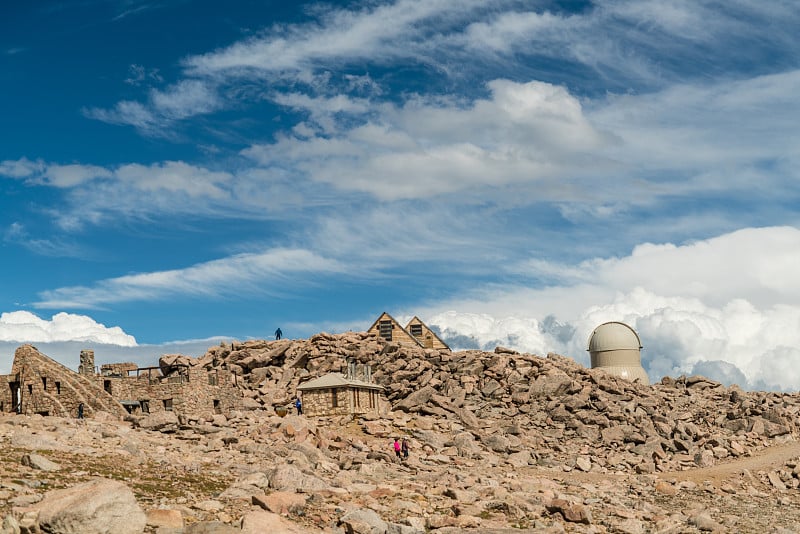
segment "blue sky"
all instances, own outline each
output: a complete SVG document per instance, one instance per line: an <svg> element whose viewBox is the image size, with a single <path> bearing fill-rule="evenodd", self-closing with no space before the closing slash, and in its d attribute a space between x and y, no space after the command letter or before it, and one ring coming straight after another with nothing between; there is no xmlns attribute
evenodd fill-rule
<svg viewBox="0 0 800 534"><path fill-rule="evenodd" d="M2 188L0 336L8 361L15 343L97 343L158 352L177 340L268 338L279 325L288 337L366 328L383 310L402 318L418 315L466 347L503 344L534 352L559 351L586 363L585 340L593 327L606 320L627 320L643 335L645 365L652 376L697 372L755 387L800 388L800 247L798 160L800 13L791 1L541 1L416 0L353 2L86 0L17 2L0 7L0 184Z"/></svg>

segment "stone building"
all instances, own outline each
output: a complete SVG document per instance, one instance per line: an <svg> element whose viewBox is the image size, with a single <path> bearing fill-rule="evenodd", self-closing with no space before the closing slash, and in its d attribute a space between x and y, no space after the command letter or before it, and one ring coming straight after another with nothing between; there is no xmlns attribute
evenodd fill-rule
<svg viewBox="0 0 800 534"><path fill-rule="evenodd" d="M236 386L236 376L225 369L207 369L199 365L181 363L141 368L132 363L116 363L102 365L98 374L94 364L94 353L90 350L81 351L80 367L77 373L46 356L30 345L24 345L16 350L11 374L0 378L9 385L0 389L0 411L61 416L76 416L79 404L83 405L86 417L97 411L104 411L119 416L129 413L144 414L162 411L173 411L180 415L195 417L239 409L242 405L241 391Z"/></svg>
<svg viewBox="0 0 800 534"><path fill-rule="evenodd" d="M348 371L346 375L338 373L330 373L301 384L297 388L302 395L303 413L309 416L323 416L374 413L380 413L382 402L382 386L372 383L370 370L368 366L358 366L354 363L348 363ZM360 377L358 370L363 370Z"/></svg>
<svg viewBox="0 0 800 534"><path fill-rule="evenodd" d="M440 350L450 350L449 346L421 320L415 316L408 324L405 328L389 314L385 312L372 324L372 326L366 331L389 342L396 343L403 346L427 348L432 348Z"/></svg>

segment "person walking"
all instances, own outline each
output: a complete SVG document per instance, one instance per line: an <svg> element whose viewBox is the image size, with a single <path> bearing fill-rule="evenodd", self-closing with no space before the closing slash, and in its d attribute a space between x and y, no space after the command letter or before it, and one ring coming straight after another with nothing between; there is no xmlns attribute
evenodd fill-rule
<svg viewBox="0 0 800 534"><path fill-rule="evenodd" d="M401 443L400 443L398 438L395 438L393 446L397 458L400 459L402 458L401 453Z"/></svg>
<svg viewBox="0 0 800 534"><path fill-rule="evenodd" d="M280 328L277 328L275 332L275 338L276 340L280 340L282 337L282 332Z"/></svg>
<svg viewBox="0 0 800 534"><path fill-rule="evenodd" d="M402 438L401 448L402 454L404 459L407 459L409 455L409 447L408 442L406 438Z"/></svg>
<svg viewBox="0 0 800 534"><path fill-rule="evenodd" d="M83 419L84 417L84 405L81 401L78 406L78 419Z"/></svg>
<svg viewBox="0 0 800 534"><path fill-rule="evenodd" d="M295 405L297 411L297 415L302 415L302 403L300 398L299 396L296 398Z"/></svg>

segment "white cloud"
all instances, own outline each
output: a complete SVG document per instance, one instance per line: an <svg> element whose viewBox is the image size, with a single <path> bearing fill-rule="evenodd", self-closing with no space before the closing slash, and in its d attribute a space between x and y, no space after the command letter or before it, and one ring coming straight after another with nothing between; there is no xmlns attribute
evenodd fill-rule
<svg viewBox="0 0 800 534"><path fill-rule="evenodd" d="M186 268L129 275L103 280L90 287L78 286L60 288L40 293L41 301L34 303L36 308L69 308L88 309L101 307L113 303L162 299L172 296L195 296L216 297L227 290L281 294L285 282L289 280L296 284L300 283L297 279L298 275L343 273L346 268L336 261L319 256L306 250L294 249L273 249L258 253L244 253L217 260L197 264Z"/></svg>
<svg viewBox="0 0 800 534"><path fill-rule="evenodd" d="M702 371L718 373L712 378L733 379L740 374L747 378L743 386L776 389L800 389L800 374L795 370L800 344L800 286L795 273L800 261L800 229L787 227L743 230L687 245L640 245L628 257L595 259L565 272L556 285L543 289L508 288L492 296L488 291L472 300L455 301L430 309L422 319L441 328L451 338L482 346L498 344L542 354L553 351L574 357L587 365L586 345L590 332L605 321L623 321L637 329L644 344L643 362L652 379ZM555 266L546 266L551 277L556 270ZM438 311L442 309L459 309L459 313Z"/></svg>
<svg viewBox="0 0 800 534"><path fill-rule="evenodd" d="M329 183L338 188L367 192L383 200L422 198L488 186L496 187L514 183L529 183L562 177L568 170L603 167L607 162L591 153L612 142L613 138L593 128L583 115L580 103L563 88L540 82L521 84L505 80L496 80L489 83L492 99L478 100L467 108L454 101L415 99L399 109L388 104L380 108L380 116L366 124L332 137L284 137L274 144L251 147L243 153L265 166L290 167L302 170L313 180Z"/></svg>
<svg viewBox="0 0 800 534"><path fill-rule="evenodd" d="M112 124L125 124L133 126L145 134L157 135L160 129L165 126L165 121L156 114L153 110L141 103L133 101L120 101L111 109L90 108L83 110L84 114L88 117Z"/></svg>
<svg viewBox="0 0 800 534"><path fill-rule="evenodd" d="M85 109L84 114L88 117L114 124L123 124L132 125L144 134L158 137L171 136L170 128L175 122L197 114L206 114L219 110L225 106L224 98L218 93L215 83L204 80L184 79L163 90L150 88L147 105L134 101L120 101L111 109L93 108Z"/></svg>
<svg viewBox="0 0 800 534"><path fill-rule="evenodd" d="M273 27L265 36L253 38L210 53L186 58L184 64L193 75L236 74L249 75L259 71L270 73L288 70L303 70L316 63L329 65L338 59L408 56L411 50L398 46L398 42L407 43L421 38L428 22L460 20L484 3L477 0L401 0L383 5L371 4L361 11L331 10L322 13L320 22L301 25Z"/></svg>
<svg viewBox="0 0 800 534"><path fill-rule="evenodd" d="M74 257L81 256L81 251L79 247L69 241L65 241L59 238L34 238L30 236L25 226L21 223L17 222L13 222L7 228L3 234L3 242L18 244L36 253L44 256L61 257Z"/></svg>
<svg viewBox="0 0 800 534"><path fill-rule="evenodd" d="M0 162L0 175L16 179L27 178L42 171L44 164L39 161L32 161L24 157L18 160L7 160Z"/></svg>
<svg viewBox="0 0 800 534"><path fill-rule="evenodd" d="M109 344L131 347L137 345L134 337L126 333L118 326L108 327L95 321L88 316L65 313L57 313L47 320L27 311L4 312L0 316L0 341L26 343L79 341Z"/></svg>
<svg viewBox="0 0 800 534"><path fill-rule="evenodd" d="M90 165L85 165L73 164L71 165L48 165L44 171L43 176L44 182L48 185L60 188L71 188L96 179L108 178L113 174L108 170L101 167Z"/></svg>
<svg viewBox="0 0 800 534"><path fill-rule="evenodd" d="M168 161L147 166L136 164L128 164L120 167L114 172L115 177L123 187L137 190L143 193L154 194L179 194L194 199L198 198L213 199L227 198L231 195L226 189L234 177L228 172L216 172L179 161ZM168 201L173 202L174 198Z"/></svg>

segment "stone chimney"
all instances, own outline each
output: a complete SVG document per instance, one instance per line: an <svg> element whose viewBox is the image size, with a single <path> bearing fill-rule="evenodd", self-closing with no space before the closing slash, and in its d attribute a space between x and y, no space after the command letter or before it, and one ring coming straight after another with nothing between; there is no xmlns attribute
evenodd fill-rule
<svg viewBox="0 0 800 534"><path fill-rule="evenodd" d="M95 369L94 350L81 350L80 355L80 362L78 372L83 375L90 375L90 376L95 374Z"/></svg>

